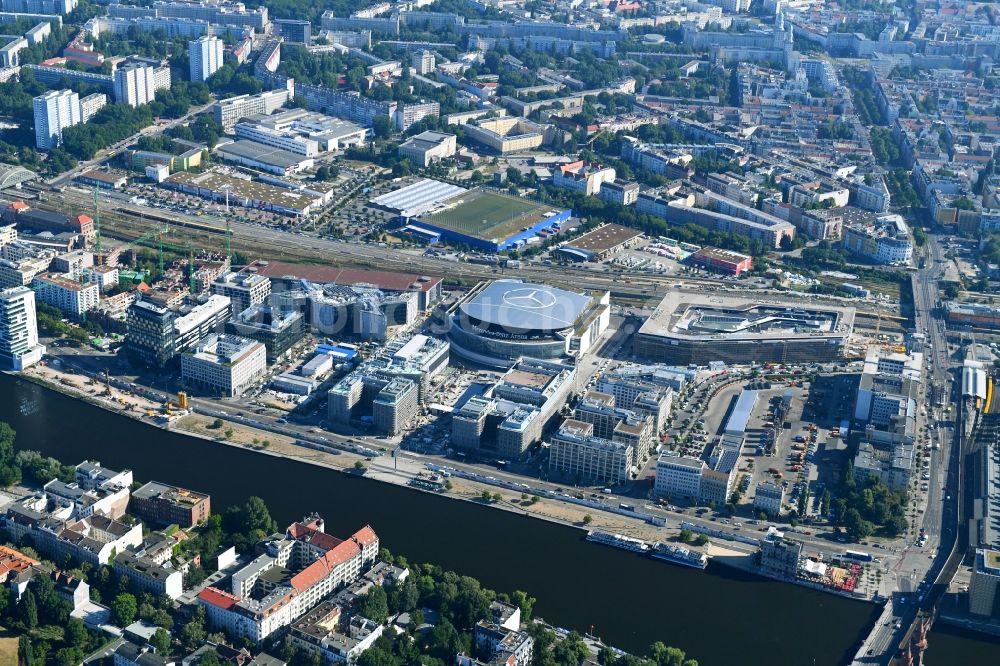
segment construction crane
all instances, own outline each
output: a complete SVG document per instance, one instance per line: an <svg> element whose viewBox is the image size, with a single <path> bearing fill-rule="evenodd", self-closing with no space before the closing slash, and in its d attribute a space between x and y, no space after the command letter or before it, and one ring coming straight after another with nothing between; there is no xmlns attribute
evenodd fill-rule
<svg viewBox="0 0 1000 666"><path fill-rule="evenodd" d="M164 224L162 228L145 234L134 240L128 243L122 247L122 252L129 250L135 247L144 245L155 239L157 241L158 253L158 265L159 271L162 275L163 269L163 236L170 232L170 227Z"/></svg>

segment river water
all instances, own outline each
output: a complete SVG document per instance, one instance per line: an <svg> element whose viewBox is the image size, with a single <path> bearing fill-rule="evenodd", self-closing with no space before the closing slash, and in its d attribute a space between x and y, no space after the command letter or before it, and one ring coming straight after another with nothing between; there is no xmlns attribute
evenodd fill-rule
<svg viewBox="0 0 1000 666"><path fill-rule="evenodd" d="M560 627L589 631L624 649L643 653L654 640L681 648L703 665L756 664L819 666L846 663L879 610L874 605L760 578L715 563L702 573L585 541L580 530L348 475L293 460L273 457L155 428L0 373L0 418L18 430L18 448L33 448L68 463L95 459L112 468L132 468L138 481L154 479L210 493L216 510L255 495L263 497L281 526L316 510L325 518L328 532L343 537L368 522L378 533L385 547L414 561L431 562L480 579L485 586L499 590L523 589L538 598L535 612ZM1000 647L948 636L949 644L960 645L966 660L954 662L938 657L934 663L1000 663Z"/></svg>

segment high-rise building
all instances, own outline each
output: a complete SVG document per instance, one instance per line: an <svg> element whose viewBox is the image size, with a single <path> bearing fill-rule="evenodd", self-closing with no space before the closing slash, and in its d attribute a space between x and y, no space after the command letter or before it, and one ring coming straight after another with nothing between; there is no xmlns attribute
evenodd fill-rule
<svg viewBox="0 0 1000 666"><path fill-rule="evenodd" d="M82 122L82 113L79 96L75 91L67 90L50 91L33 99L33 105L36 147L41 150L50 150L61 144L63 129Z"/></svg>
<svg viewBox="0 0 1000 666"><path fill-rule="evenodd" d="M284 19L277 19L272 21L273 31L275 36L281 37L287 42L309 44L311 39L311 23L306 20Z"/></svg>
<svg viewBox="0 0 1000 666"><path fill-rule="evenodd" d="M160 89L169 89L171 82L169 67L165 66L154 67L144 63L130 63L120 68L114 72L113 79L114 94L117 102L130 105L134 107L151 102L155 97L156 91Z"/></svg>
<svg viewBox="0 0 1000 666"><path fill-rule="evenodd" d="M433 53L427 50L421 50L413 53L411 61L412 66L418 75L425 75L434 71L436 63L435 57Z"/></svg>
<svg viewBox="0 0 1000 666"><path fill-rule="evenodd" d="M223 66L224 41L215 36L204 36L196 40L189 42L189 53L190 77L192 81L205 81L213 74Z"/></svg>
<svg viewBox="0 0 1000 666"><path fill-rule="evenodd" d="M14 370L22 370L39 361L45 352L45 347L39 344L38 339L34 292L26 287L15 287L0 291L0 362Z"/></svg>

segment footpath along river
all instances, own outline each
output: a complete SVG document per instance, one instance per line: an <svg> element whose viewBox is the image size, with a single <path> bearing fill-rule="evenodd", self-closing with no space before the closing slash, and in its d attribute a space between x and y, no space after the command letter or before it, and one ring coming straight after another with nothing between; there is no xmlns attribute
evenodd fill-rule
<svg viewBox="0 0 1000 666"><path fill-rule="evenodd" d="M714 563L703 573L585 541L580 530L353 476L290 459L278 458L155 428L5 374L0 374L0 418L18 430L17 444L73 464L88 457L113 468L131 468L139 481L153 479L211 493L213 508L221 509L255 494L264 498L280 525L314 511L324 516L330 533L344 536L367 522L375 528L385 547L414 561L431 562L480 579L484 585L499 590L523 589L539 599L535 612L557 626L590 631L622 649L643 652L656 640L682 648L703 665L766 664L817 666L844 664L878 613L874 605L760 578ZM963 663L1000 663L1000 649L994 644L950 638L952 646L962 645ZM935 663L955 663L939 656Z"/></svg>

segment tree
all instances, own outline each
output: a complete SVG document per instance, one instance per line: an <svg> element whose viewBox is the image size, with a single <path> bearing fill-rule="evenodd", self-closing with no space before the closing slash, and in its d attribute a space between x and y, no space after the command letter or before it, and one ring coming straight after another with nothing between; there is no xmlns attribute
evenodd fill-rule
<svg viewBox="0 0 1000 666"><path fill-rule="evenodd" d="M124 627L130 624L134 621L138 608L136 598L130 593L125 592L117 595L111 605L112 620L120 627Z"/></svg>
<svg viewBox="0 0 1000 666"><path fill-rule="evenodd" d="M387 116L376 116L373 121L373 134L376 139L388 139L392 133L392 124L390 118Z"/></svg>
<svg viewBox="0 0 1000 666"><path fill-rule="evenodd" d="M215 418L210 427L213 429L219 429L223 427L224 425L224 421L220 418Z"/></svg>
<svg viewBox="0 0 1000 666"><path fill-rule="evenodd" d="M395 662L392 655L379 647L375 646L361 653L358 657L356 662L357 666L396 666Z"/></svg>
<svg viewBox="0 0 1000 666"><path fill-rule="evenodd" d="M577 632L573 631L568 634L565 638L554 647L553 653L556 663L562 666L578 666L588 656L589 652L586 644Z"/></svg>
<svg viewBox="0 0 1000 666"><path fill-rule="evenodd" d="M202 655L197 663L197 666L223 666L224 664L216 651L213 648Z"/></svg>
<svg viewBox="0 0 1000 666"><path fill-rule="evenodd" d="M18 607L20 619L27 629L34 629L38 624L38 611L36 598L34 592L29 588L23 595Z"/></svg>
<svg viewBox="0 0 1000 666"><path fill-rule="evenodd" d="M162 656L168 655L171 645L171 636L166 630L159 626L156 630L150 640L150 644L154 647L156 653Z"/></svg>
<svg viewBox="0 0 1000 666"><path fill-rule="evenodd" d="M536 598L532 597L525 592L517 589L511 596L513 603L519 607L521 611L522 622L529 622L533 613L533 608L537 600Z"/></svg>
<svg viewBox="0 0 1000 666"><path fill-rule="evenodd" d="M83 621L78 618L72 617L67 624L64 633L64 640L72 646L77 648L82 649L86 646L88 639L87 631Z"/></svg>
<svg viewBox="0 0 1000 666"><path fill-rule="evenodd" d="M888 534L892 536L896 536L905 533L908 527L908 521L903 515L894 515L889 518L885 524L885 529Z"/></svg>
<svg viewBox="0 0 1000 666"><path fill-rule="evenodd" d="M35 664L34 648L30 637L26 634L22 634L19 638L18 643L18 655L21 663L25 666L34 666Z"/></svg>
<svg viewBox="0 0 1000 666"><path fill-rule="evenodd" d="M685 543L689 542L693 539L694 535L692 531L688 529L681 529L678 535L678 540Z"/></svg>
<svg viewBox="0 0 1000 666"><path fill-rule="evenodd" d="M64 647L57 650L50 661L55 666L77 666L81 660L81 653L77 648L71 647Z"/></svg>
<svg viewBox="0 0 1000 666"><path fill-rule="evenodd" d="M370 619L380 624L386 621L389 614L387 594L381 586L374 586L367 594L360 599L358 610L361 615Z"/></svg>
<svg viewBox="0 0 1000 666"><path fill-rule="evenodd" d="M0 486L7 487L21 481L21 470L15 463L14 443L16 438L16 433L10 425L0 421Z"/></svg>
<svg viewBox="0 0 1000 666"><path fill-rule="evenodd" d="M184 645L191 649L195 649L203 643L206 637L205 624L206 613L204 607L200 605L196 608L189 622L182 627L179 638Z"/></svg>
<svg viewBox="0 0 1000 666"><path fill-rule="evenodd" d="M584 525L589 525L593 520L592 516L590 514L586 514L583 518L582 521Z"/></svg>

